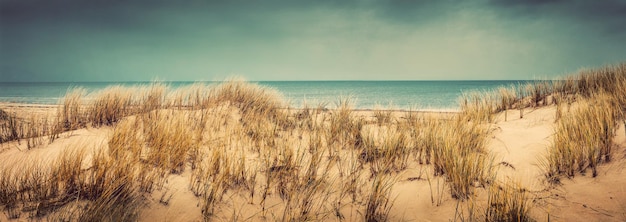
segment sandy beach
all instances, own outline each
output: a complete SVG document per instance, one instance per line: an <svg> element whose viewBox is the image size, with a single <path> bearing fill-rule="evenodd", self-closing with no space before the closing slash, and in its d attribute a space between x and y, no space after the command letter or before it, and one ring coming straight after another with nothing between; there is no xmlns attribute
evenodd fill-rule
<svg viewBox="0 0 626 222"><path fill-rule="evenodd" d="M599 167L597 177L592 177L590 173L562 179L559 185L547 183L540 164L551 144L557 108L553 105L544 107L524 109L524 116L520 119L519 110L506 110L507 120L503 112L497 114L493 122L486 124L487 134L484 151L489 153L494 167L494 183L513 181L523 188L531 207L529 213L536 221L626 221L626 158L624 150L626 139L623 125L615 132L613 161ZM386 193L389 200L388 219L392 221L446 221L467 218L470 211L482 212L487 206L489 190L485 184L476 184L469 200L460 200L451 196L444 176L433 176L433 164L424 164L415 157L409 157L405 167L385 174L391 179ZM348 164L359 159L354 152L343 150L332 151L333 144L324 155L330 155L318 163L328 172L317 172L326 179L322 187L310 199L312 205L310 219L317 220L358 221L363 219L370 191L377 177L370 174L367 165L353 166L359 176L354 185L355 193L344 193L349 174L344 173L341 164ZM69 150L83 150L86 155L82 170L88 170L92 158L101 150L107 150L116 129L115 125L95 128L91 127L64 132L53 142L27 148L24 142L7 142L0 145L0 167L4 169L31 169L33 164L44 168ZM187 163L182 172L167 174L157 188L142 195L137 219L141 221L201 221L207 219L202 209L204 194L193 193L193 182L198 174ZM284 219L289 210L298 211L276 190L270 189L267 199L262 201L263 185L257 185L251 196L250 190L240 187L226 190L210 216L214 220L274 221ZM212 109L206 113L219 119L208 121L212 123L223 122L224 128L213 125L214 134L210 137L223 142L222 148L233 155L240 154L246 164L245 168L259 173L257 183L266 179L261 174L268 169L263 167L263 153L252 151L248 146L254 146L255 142L235 135L239 129L243 131L241 112L233 108ZM350 113L353 119L364 119L364 129L372 130L379 138L387 132L392 131L390 127L406 120L407 111L361 110ZM52 116L57 113L58 106L0 103L0 109L18 116L29 113ZM298 157L298 151L310 146L312 135L297 128L280 132L281 144L291 146ZM456 113L414 112L415 118L431 118L437 121L449 121ZM329 109L314 112L321 123L328 122L331 116L340 110ZM202 142L199 148L208 159L215 154L214 142ZM174 117L181 115L189 119L192 111L160 110L161 115ZM34 212L23 205L18 220L32 219ZM79 206L85 200L71 204L67 204L47 215ZM337 152L338 163L330 164L331 152ZM297 164L301 172L305 167L306 155L302 153L302 162ZM302 110L294 109L289 112L290 118L296 118ZM390 119L378 121L381 114L387 114ZM3 213L0 220L7 222L9 214ZM333 201L343 202L332 211ZM237 142L225 142L224 136L233 140L242 139ZM352 201L350 195L356 195Z"/></svg>
<svg viewBox="0 0 626 222"><path fill-rule="evenodd" d="M105 221L620 221L626 220L626 146L625 115L626 69L622 66L607 67L603 72L584 73L564 81L540 82L514 88L500 88L494 91L463 94L458 112L380 109L364 110L354 109L349 98L339 98L332 107L321 103L316 107L290 108L276 90L243 81L228 81L215 86L194 85L171 92L167 87L158 83L137 88L113 86L92 94L86 100L84 89L69 91L58 105L0 103L0 196L3 211L0 220Z"/></svg>

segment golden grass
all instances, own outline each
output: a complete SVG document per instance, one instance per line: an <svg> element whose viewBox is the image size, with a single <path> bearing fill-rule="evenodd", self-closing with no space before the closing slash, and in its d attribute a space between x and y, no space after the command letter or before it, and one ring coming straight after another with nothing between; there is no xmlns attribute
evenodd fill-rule
<svg viewBox="0 0 626 222"><path fill-rule="evenodd" d="M497 90L496 97L497 95L499 101L496 105L496 109L495 112L503 112L504 110L505 117L505 121L507 121L508 117L508 112L506 112L506 110L511 109L513 109L515 104L518 103L519 99L517 95L516 89L512 86L508 87L499 87Z"/></svg>
<svg viewBox="0 0 626 222"><path fill-rule="evenodd" d="M90 155L91 161L87 161L88 154L85 150L68 147L57 157L51 160L39 159L29 159L11 167L0 170L0 197L5 211L9 214L9 218L19 218L22 212L31 218L42 218L53 212L57 212L48 219L65 221L69 220L88 221L126 221L135 219L142 201L139 186L143 176L136 171L140 163L129 159L111 157L102 149Z"/></svg>
<svg viewBox="0 0 626 222"><path fill-rule="evenodd" d="M0 121L0 143L12 141L17 141L20 145L22 141L26 139L27 149L31 149L42 145L47 142L51 143L56 139L61 131L58 124L54 121L51 121L49 116L35 113L24 113L19 116L15 113L9 114L3 111L4 117Z"/></svg>
<svg viewBox="0 0 626 222"><path fill-rule="evenodd" d="M63 130L73 130L85 127L87 122L85 114L83 104L83 98L86 94L86 90L83 88L76 88L71 91L69 90L65 95L62 100L61 105L58 110L60 112L56 115L60 118L59 123Z"/></svg>
<svg viewBox="0 0 626 222"><path fill-rule="evenodd" d="M545 169L547 179L552 182L559 182L561 174L573 178L578 172L584 174L589 168L593 177L598 175L597 168L599 164L611 161L613 154L613 141L620 119L626 127L625 117L626 103L624 96L626 92L626 63L614 66L609 66L593 70L584 70L575 78L569 78L561 82L557 89L559 93L575 92L575 95L559 94L555 96L557 103L557 119L552 144L542 164ZM564 113L559 106L562 99L568 103L568 112ZM577 107L569 112L572 100L577 101Z"/></svg>
<svg viewBox="0 0 626 222"><path fill-rule="evenodd" d="M494 97L494 93L488 92L468 92L470 93L465 93L461 96L460 109L463 117L473 121L492 122L494 117L493 113L494 114L497 110L497 101Z"/></svg>
<svg viewBox="0 0 626 222"><path fill-rule="evenodd" d="M429 139L433 144L428 145L432 150L432 158L435 175L444 175L449 183L450 191L452 196L459 199L468 199L472 193L472 188L476 186L483 186L491 181L493 176L492 168L493 162L490 156L485 152L486 138L488 134L488 130L486 126L480 123L470 122L465 122L465 117L458 117L458 119L449 122L429 132L436 135L428 135Z"/></svg>
<svg viewBox="0 0 626 222"><path fill-rule="evenodd" d="M489 187L489 191L487 205L486 209L484 213L484 221L518 221L522 222L527 221L534 221L529 214L532 207L531 203L531 199L527 193L528 192L516 183L512 182L507 182L501 185L493 185Z"/></svg>
<svg viewBox="0 0 626 222"><path fill-rule="evenodd" d="M0 121L0 142L4 142L22 139L25 135L24 130L24 122L19 119L15 115L10 114L4 111L2 111L3 118Z"/></svg>
<svg viewBox="0 0 626 222"><path fill-rule="evenodd" d="M530 106L535 107L544 106L549 104L547 99L549 95L553 93L551 82L547 81L541 81L530 84L527 84L525 89L529 92L526 94L530 96Z"/></svg>
<svg viewBox="0 0 626 222"><path fill-rule="evenodd" d="M391 214L395 198L390 194L398 181L398 175L418 165L427 169L429 182L441 179L446 186L437 185L434 189L459 201L474 203L478 188L488 192L487 204L469 217L489 221L528 221L532 203L527 193L514 183L501 183L495 180L496 169L492 156L486 148L496 114L517 108L523 118L522 110L555 104L558 110L553 142L545 161L546 177L557 182L560 175L572 176L590 169L596 177L598 165L614 158L612 140L619 120L624 120L626 85L624 64L585 72L579 76L551 82L545 81L529 85L502 87L493 92L467 93L460 100L461 112L445 119L409 112L402 118L395 118L390 110L376 109L370 119L354 113L352 100L348 97L339 98L334 109L326 109L326 104L320 103L317 108L289 109L275 90L235 79L216 85L197 84L172 91L167 86L157 83L141 87L114 86L88 94L82 89L68 91L54 119L33 115L19 118L13 113L0 112L0 142L26 140L28 149L42 145L46 135L52 143L60 132L88 127L110 126L110 138L91 153L80 149L68 149L47 163L35 158L19 166L0 169L0 201L9 218L27 217L87 221L137 221L146 200L154 190L167 189L169 175L190 172L189 190L197 196L204 220L231 218L299 221L322 220L352 220L385 221L400 219ZM247 203L244 210L236 211L235 202ZM440 205L444 198L431 195L432 201ZM160 201L166 205L167 201L163 193Z"/></svg>
<svg viewBox="0 0 626 222"><path fill-rule="evenodd" d="M618 113L614 113L616 109L611 103L608 95L599 95L594 97L595 101L579 100L579 107L571 113L562 116L556 123L555 132L553 142L546 161L547 177L553 181L558 181L557 176L562 174L573 177L577 171L583 173L588 169L592 169L592 176L597 176L597 167L599 163L611 161L613 145L612 142L617 127Z"/></svg>
<svg viewBox="0 0 626 222"><path fill-rule="evenodd" d="M364 221L390 221L389 213L393 205L393 201L390 196L390 192L392 187L395 182L394 179L384 175L378 175L373 179L372 183L372 187L369 194L367 194L366 205L364 216Z"/></svg>
<svg viewBox="0 0 626 222"><path fill-rule="evenodd" d="M9 114L5 111L1 109L0 110L0 120L2 120L3 121L8 119L9 118Z"/></svg>
<svg viewBox="0 0 626 222"><path fill-rule="evenodd" d="M218 103L216 104L227 102L239 109L244 116L251 116L247 118L264 117L277 121L285 121L280 109L284 107L280 94L276 90L258 85L248 83L240 79L232 79L217 86L212 93L213 103Z"/></svg>
<svg viewBox="0 0 626 222"><path fill-rule="evenodd" d="M176 89L173 91L167 92L165 100L165 107L176 109L199 109L207 107L209 103L214 98L211 98L215 95L211 93L211 87L202 83L194 83L194 84Z"/></svg>
<svg viewBox="0 0 626 222"><path fill-rule="evenodd" d="M190 127L190 124L188 116L171 114L169 115L143 115L139 117L143 120L143 125L145 141L148 147L146 161L154 166L169 170L173 173L181 173L184 171L188 153L195 146L194 133Z"/></svg>
<svg viewBox="0 0 626 222"><path fill-rule="evenodd" d="M115 123L125 116L135 113L133 110L133 96L135 96L133 90L119 86L111 86L93 94L91 103L88 108L87 115L88 119L92 125L96 127L106 125L111 125Z"/></svg>
<svg viewBox="0 0 626 222"><path fill-rule="evenodd" d="M405 133L396 129L387 129L382 136L378 140L372 133L367 136L364 136L361 154L360 155L360 160L365 163L369 163L371 173L373 177L381 173L399 172L407 168L410 155L410 151L411 151L407 145L407 137Z"/></svg>
<svg viewBox="0 0 626 222"><path fill-rule="evenodd" d="M116 158L122 159L127 155L132 158L135 158L135 161L139 161L139 159L142 155L144 151L144 142L142 137L141 128L141 123L136 116L135 118L129 119L122 121L115 126L108 142L108 150L110 155Z"/></svg>
<svg viewBox="0 0 626 222"><path fill-rule="evenodd" d="M383 109L379 107L379 108L374 109L373 113L375 118L378 125L379 126L385 125L387 124L391 124L393 119L393 113L391 109L391 107L387 107L387 109Z"/></svg>

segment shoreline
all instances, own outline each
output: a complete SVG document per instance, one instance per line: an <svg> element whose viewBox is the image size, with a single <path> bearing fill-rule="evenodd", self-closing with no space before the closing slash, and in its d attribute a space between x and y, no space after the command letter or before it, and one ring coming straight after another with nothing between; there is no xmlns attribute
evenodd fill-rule
<svg viewBox="0 0 626 222"><path fill-rule="evenodd" d="M451 108L445 109L433 109L429 108L423 109L403 109L393 108L389 109L383 108L352 108L351 110L355 112L374 112L376 111L409 113L421 113L444 114L453 114L461 112L460 110ZM0 108L51 108L58 108L62 104L51 104L29 103L5 102L0 102ZM284 107L280 110L295 110L299 111L305 109L298 107ZM332 111L338 108L324 108L324 110ZM311 110L315 110L315 108L308 108Z"/></svg>
<svg viewBox="0 0 626 222"><path fill-rule="evenodd" d="M56 108L60 106L60 104L46 104L30 103L26 103L6 102L0 102L0 107L20 108Z"/></svg>

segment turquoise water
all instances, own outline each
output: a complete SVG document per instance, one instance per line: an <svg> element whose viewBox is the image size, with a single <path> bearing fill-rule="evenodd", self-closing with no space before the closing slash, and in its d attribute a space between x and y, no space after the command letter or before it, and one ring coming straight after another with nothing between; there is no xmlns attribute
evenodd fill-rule
<svg viewBox="0 0 626 222"><path fill-rule="evenodd" d="M439 110L458 110L458 99L464 92L490 90L500 87L527 83L532 81L523 80L517 81L505 80L507 81L262 81L257 83L278 90L292 107L301 107L305 103L312 107L321 102L326 102L328 108L332 108L340 96L349 96L353 98L355 108L364 109L371 109L380 107L402 109ZM149 84L150 82L62 82L58 83L0 83L0 102L11 102L45 104L56 104L70 87L83 87L89 91L96 91L111 85L123 85L128 86ZM165 82L172 88L191 85L195 82Z"/></svg>

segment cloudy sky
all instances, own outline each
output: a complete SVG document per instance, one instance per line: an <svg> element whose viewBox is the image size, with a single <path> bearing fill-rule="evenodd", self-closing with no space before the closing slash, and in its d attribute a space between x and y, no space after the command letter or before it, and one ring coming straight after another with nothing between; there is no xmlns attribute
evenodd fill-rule
<svg viewBox="0 0 626 222"><path fill-rule="evenodd" d="M390 1L320 0L316 1L284 0L257 1L235 0L212 1L208 0L0 0L0 81L147 81L156 79L178 81L220 80L230 76L241 76L250 80L420 80L479 79L546 79L572 72L584 67L594 67L626 61L626 0L589 1L585 0L488 0L460 1L444 0Z"/></svg>

